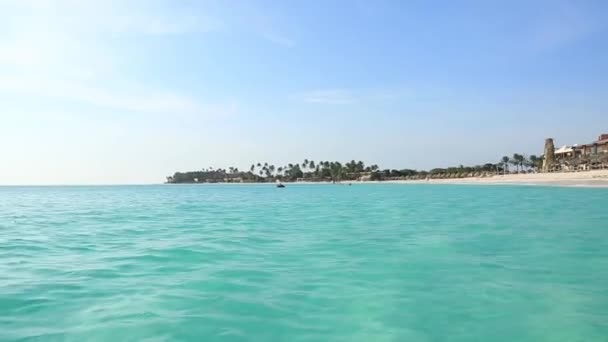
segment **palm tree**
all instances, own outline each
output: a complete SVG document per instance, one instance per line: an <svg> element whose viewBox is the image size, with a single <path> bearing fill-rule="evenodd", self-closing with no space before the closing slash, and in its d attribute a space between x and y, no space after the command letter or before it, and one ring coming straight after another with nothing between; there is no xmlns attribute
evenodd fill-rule
<svg viewBox="0 0 608 342"><path fill-rule="evenodd" d="M512 162L515 166L516 165L518 172L521 170L523 171L523 166L525 159L526 158L522 155L515 153L514 153L512 158Z"/></svg>
<svg viewBox="0 0 608 342"><path fill-rule="evenodd" d="M507 171L508 173L509 166L509 162L510 160L508 156L503 156L501 160L503 165L503 176Z"/></svg>
<svg viewBox="0 0 608 342"><path fill-rule="evenodd" d="M346 163L345 166L346 170L349 172L355 172L356 168L356 162L354 160L350 160L352 161Z"/></svg>
<svg viewBox="0 0 608 342"><path fill-rule="evenodd" d="M531 164L528 158L524 155L520 155L520 163L523 171L524 167L526 170L529 169Z"/></svg>
<svg viewBox="0 0 608 342"><path fill-rule="evenodd" d="M331 162L330 165L330 172L332 179L332 180L334 183L340 179L340 175L342 174L341 170L342 168L341 164L338 162Z"/></svg>
<svg viewBox="0 0 608 342"><path fill-rule="evenodd" d="M530 155L529 158L530 164L535 171L539 166L538 166L540 159L535 155Z"/></svg>
<svg viewBox="0 0 608 342"><path fill-rule="evenodd" d="M315 169L315 162L312 160L310 160L309 163L309 168L311 169Z"/></svg>
<svg viewBox="0 0 608 342"><path fill-rule="evenodd" d="M516 153L514 153L510 159L510 163L515 166L516 170L516 172L519 172L518 165L518 154Z"/></svg>
<svg viewBox="0 0 608 342"><path fill-rule="evenodd" d="M255 165L253 163L250 168L250 171L253 173L255 169Z"/></svg>
<svg viewBox="0 0 608 342"><path fill-rule="evenodd" d="M270 173L273 174L274 174L275 168L275 166L274 165L270 165L269 168Z"/></svg>

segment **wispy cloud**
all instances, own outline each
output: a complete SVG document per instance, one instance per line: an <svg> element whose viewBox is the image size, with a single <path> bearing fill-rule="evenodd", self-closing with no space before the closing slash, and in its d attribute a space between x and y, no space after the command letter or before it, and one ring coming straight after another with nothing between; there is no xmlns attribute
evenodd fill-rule
<svg viewBox="0 0 608 342"><path fill-rule="evenodd" d="M284 19L287 17L267 8L263 9L248 3L240 8L241 15L237 16L239 21L232 23L244 30L249 34L252 34L269 42L285 48L291 48L296 45L296 41L289 33L288 29L290 21Z"/></svg>
<svg viewBox="0 0 608 342"><path fill-rule="evenodd" d="M23 95L34 99L39 98L48 98L64 100L68 103L83 104L96 107L113 109L125 112L158 113L172 114L215 115L233 115L237 109L236 104L208 104L200 102L194 98L170 91L160 90L140 85L130 85L126 87L117 88L116 86L110 87L93 86L69 80L43 79L16 77L0 77L0 89L5 93Z"/></svg>
<svg viewBox="0 0 608 342"><path fill-rule="evenodd" d="M219 19L197 15L178 15L178 18L159 15L122 15L111 18L104 28L112 32L127 33L131 32L135 33L150 34L173 34L209 32L221 29L225 25Z"/></svg>
<svg viewBox="0 0 608 342"><path fill-rule="evenodd" d="M216 17L200 12L174 6L168 1L160 1L152 3L148 1L118 1L114 0L96 1L82 1L64 0L38 1L32 0L16 2L9 8L14 12L26 14L25 18L35 19L47 24L60 25L66 28L76 28L82 32L104 32L150 34L177 34L195 32L208 32L222 28L224 23ZM7 5L0 4L0 9Z"/></svg>
<svg viewBox="0 0 608 342"><path fill-rule="evenodd" d="M532 29L532 34L530 35L531 43L536 51L542 51L553 50L575 42L600 29L606 25L605 18L598 18L597 14L588 11L583 5L570 1L554 1L551 6L547 6L541 17L537 21Z"/></svg>
<svg viewBox="0 0 608 342"><path fill-rule="evenodd" d="M68 104L77 104L114 109L122 112L212 114L231 114L237 109L233 104L208 104L174 89L158 89L132 77L120 67L134 62L128 55L108 44L104 44L104 38L113 33L130 34L175 34L215 30L223 24L208 17L192 14L172 8L165 11L161 2L148 6L132 7L143 4L136 1L127 2L111 1L26 1L21 2L0 2L0 19L8 29L0 38L0 88L5 93L16 94L29 99L53 98Z"/></svg>
<svg viewBox="0 0 608 342"><path fill-rule="evenodd" d="M376 88L365 91L365 95L363 97L373 101L391 101L410 97L411 98L414 93L411 88L405 87L388 87L384 88Z"/></svg>
<svg viewBox="0 0 608 342"><path fill-rule="evenodd" d="M261 35L267 40L273 43L289 48L295 46L295 41L287 37L274 33L265 33Z"/></svg>
<svg viewBox="0 0 608 342"><path fill-rule="evenodd" d="M399 87L395 88L383 88L361 89L348 89L344 88L330 89L318 89L297 94L292 97L302 102L322 104L347 105L364 102L383 102L395 100L412 95L410 89Z"/></svg>
<svg viewBox="0 0 608 342"><path fill-rule="evenodd" d="M322 90L315 90L307 92L294 96L304 102L312 103L329 104L351 104L356 101L355 97L349 90L345 89L324 89Z"/></svg>

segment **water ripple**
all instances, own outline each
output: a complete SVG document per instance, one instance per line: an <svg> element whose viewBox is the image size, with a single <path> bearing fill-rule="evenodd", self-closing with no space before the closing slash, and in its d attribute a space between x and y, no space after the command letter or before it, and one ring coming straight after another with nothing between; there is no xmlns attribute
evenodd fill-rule
<svg viewBox="0 0 608 342"><path fill-rule="evenodd" d="M115 340L138 341L398 341L473 340L512 341L601 340L608 336L608 213L605 209L606 189L424 185L291 186L278 192L273 186L253 185L247 186L27 187L0 187L0 340L100 341Z"/></svg>

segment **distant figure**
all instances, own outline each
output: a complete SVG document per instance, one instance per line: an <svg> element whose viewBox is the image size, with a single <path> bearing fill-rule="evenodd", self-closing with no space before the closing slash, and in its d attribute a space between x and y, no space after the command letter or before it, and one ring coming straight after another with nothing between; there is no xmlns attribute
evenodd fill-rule
<svg viewBox="0 0 608 342"><path fill-rule="evenodd" d="M350 186L352 186L352 183L347 184Z"/></svg>

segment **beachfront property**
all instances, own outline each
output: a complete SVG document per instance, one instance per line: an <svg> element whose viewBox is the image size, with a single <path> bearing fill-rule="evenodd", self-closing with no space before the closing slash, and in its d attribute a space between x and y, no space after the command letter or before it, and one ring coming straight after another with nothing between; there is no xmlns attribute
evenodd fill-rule
<svg viewBox="0 0 608 342"><path fill-rule="evenodd" d="M572 146L572 147L565 145L554 151L555 159L558 160L562 160L570 158L574 156L575 150L576 145Z"/></svg>
<svg viewBox="0 0 608 342"><path fill-rule="evenodd" d="M553 161L546 171L579 171L595 169L608 169L608 134L600 134L596 140L590 143L580 145L576 144L571 146L565 145L561 147L553 152Z"/></svg>
<svg viewBox="0 0 608 342"><path fill-rule="evenodd" d="M599 153L608 153L608 134L600 134L597 140L591 143L581 145L575 144L571 146L565 145L554 151L555 156L556 160L578 157L586 156L595 155Z"/></svg>
<svg viewBox="0 0 608 342"><path fill-rule="evenodd" d="M608 134L601 134L596 141L591 143L580 146L578 149L583 156L588 155L594 155L600 153L608 153Z"/></svg>

